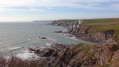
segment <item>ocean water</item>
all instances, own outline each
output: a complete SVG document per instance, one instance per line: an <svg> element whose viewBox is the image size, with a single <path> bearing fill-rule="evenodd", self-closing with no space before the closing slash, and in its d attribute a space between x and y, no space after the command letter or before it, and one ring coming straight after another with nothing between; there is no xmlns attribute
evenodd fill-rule
<svg viewBox="0 0 119 67"><path fill-rule="evenodd" d="M69 44L74 44L83 43L90 44L90 42L82 41L83 40L78 40L73 37L68 37L64 35L61 33L54 33L54 31L63 30L65 30L65 28L57 26L48 25L46 24L51 22L24 22L24 23L22 22L20 23L0 23L0 53L4 55L10 55L14 54L12 55L18 54L28 49L28 47L33 46L43 48L48 47L53 43ZM48 39L41 39L38 37L45 37Z"/></svg>

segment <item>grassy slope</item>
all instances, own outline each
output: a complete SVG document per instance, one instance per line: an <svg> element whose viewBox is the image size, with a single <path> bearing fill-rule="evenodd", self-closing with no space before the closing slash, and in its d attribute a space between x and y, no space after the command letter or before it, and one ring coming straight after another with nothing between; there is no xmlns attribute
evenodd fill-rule
<svg viewBox="0 0 119 67"><path fill-rule="evenodd" d="M119 23L119 18L115 18L111 19L87 19L82 21L84 22L83 25L92 26L93 26L93 30L94 28L96 32L104 32L110 30L115 30L115 35L113 39L117 41L119 41L119 25L118 21ZM117 23L118 24L113 24L113 23ZM103 24L104 24L104 25L103 26Z"/></svg>
<svg viewBox="0 0 119 67"><path fill-rule="evenodd" d="M69 24L72 22L77 22L79 20L57 20L64 23Z"/></svg>
<svg viewBox="0 0 119 67"><path fill-rule="evenodd" d="M83 23L84 25L88 25L88 26L95 26L95 28L97 31L105 31L105 30L119 30L119 23L118 24L110 24L110 23L116 23L119 22L119 19L86 19L86 20L83 20L85 22ZM108 24L108 25L105 25L105 24ZM104 24L104 25L103 24Z"/></svg>
<svg viewBox="0 0 119 67"><path fill-rule="evenodd" d="M114 22L119 22L119 19L117 18L113 19L115 18L111 19L86 19L82 21L84 21L86 25L100 25L102 23L108 23L106 24Z"/></svg>
<svg viewBox="0 0 119 67"><path fill-rule="evenodd" d="M115 30L115 35L113 39L119 42L119 18L108 18L104 19L83 19L83 21L82 26L83 24L86 28L86 29L90 26L92 26L89 30L88 32L91 34L99 32L104 32L110 30ZM58 22L67 23L65 24L70 24L72 22L78 22L78 20L69 20L66 19L62 20L57 20ZM85 31L85 28L84 29Z"/></svg>

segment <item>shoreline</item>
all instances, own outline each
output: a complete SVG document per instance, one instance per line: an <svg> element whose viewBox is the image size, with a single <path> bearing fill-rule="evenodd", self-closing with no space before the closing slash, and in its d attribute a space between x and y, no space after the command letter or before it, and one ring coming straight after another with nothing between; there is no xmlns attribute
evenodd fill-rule
<svg viewBox="0 0 119 67"><path fill-rule="evenodd" d="M119 47L118 46L113 44L105 45L91 45L81 44L83 43L76 45L71 45L55 44L53 45L48 48L43 49L43 50L31 48L30 51L34 52L37 56L42 57L38 59L42 64L43 62L43 66L47 65L45 66L48 67L53 67L62 65L62 67L69 67L67 66L75 67L79 66L82 67L86 66L87 67L92 67L103 66L105 67L105 65L110 64L112 63L109 61L116 61L112 59L114 59L117 57L113 57L114 56L119 54L119 53L116 52L119 52L118 48L119 50ZM111 55L112 57L111 59L111 60L107 58L110 58ZM100 62L101 60L103 63L103 64ZM115 53L112 55L110 54ZM115 49L116 48L118 49Z"/></svg>
<svg viewBox="0 0 119 67"><path fill-rule="evenodd" d="M66 34L73 35L76 39L90 42L97 44L116 44L118 43L114 41L112 37L113 37L112 32L113 31L99 32L93 34L89 34L89 29L94 26L87 26L82 23L84 23L83 20L79 20L75 22L76 21L73 21L67 24L65 21L66 20L55 20L57 21L53 21L50 25L57 26L65 27L66 30L68 30L62 33ZM84 31L83 28L86 28Z"/></svg>

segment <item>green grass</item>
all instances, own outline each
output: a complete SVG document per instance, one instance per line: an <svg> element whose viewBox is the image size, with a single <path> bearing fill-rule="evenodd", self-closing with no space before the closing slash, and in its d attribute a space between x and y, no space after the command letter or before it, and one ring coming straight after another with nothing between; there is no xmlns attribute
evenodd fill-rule
<svg viewBox="0 0 119 67"><path fill-rule="evenodd" d="M100 25L96 26L96 28L94 28L98 31L102 31L111 30L119 30L119 24L115 24L117 25L104 25L106 26Z"/></svg>
<svg viewBox="0 0 119 67"><path fill-rule="evenodd" d="M72 22L78 22L78 20L57 20L64 23L69 24Z"/></svg>
<svg viewBox="0 0 119 67"><path fill-rule="evenodd" d="M102 23L109 24L107 23L119 22L119 19L86 19L84 20L83 21L83 25L90 26L92 26L89 30L90 33L94 32L93 33L102 32L103 32L111 30L114 30L115 31L114 34L113 40L116 40L114 41L119 42L119 24L114 24L106 25L102 25ZM94 30L95 30L96 31L94 31Z"/></svg>
<svg viewBox="0 0 119 67"><path fill-rule="evenodd" d="M116 31L114 34L114 35L113 39L117 42L119 42L119 31Z"/></svg>
<svg viewBox="0 0 119 67"><path fill-rule="evenodd" d="M115 22L119 22L119 19L85 19L83 20L85 25L100 25L102 23L108 23Z"/></svg>

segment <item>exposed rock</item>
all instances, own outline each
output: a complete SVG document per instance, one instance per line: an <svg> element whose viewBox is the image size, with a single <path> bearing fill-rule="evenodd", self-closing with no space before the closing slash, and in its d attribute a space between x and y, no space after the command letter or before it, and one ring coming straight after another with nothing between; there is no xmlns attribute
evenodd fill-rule
<svg viewBox="0 0 119 67"><path fill-rule="evenodd" d="M45 57L42 60L43 63L44 61L47 66L45 67L108 67L106 66L111 67L116 67L117 64L117 67L119 66L119 62L117 61L119 61L118 57L119 53L119 46L114 44L106 45L91 45L79 44L75 46L71 45L67 45L58 44L54 45L53 45L49 48L47 48L43 50L36 54L42 57Z"/></svg>
<svg viewBox="0 0 119 67"><path fill-rule="evenodd" d="M48 39L45 37L41 37L41 39Z"/></svg>
<svg viewBox="0 0 119 67"><path fill-rule="evenodd" d="M71 34L67 34L65 33L63 34L69 37L73 37L73 35Z"/></svg>
<svg viewBox="0 0 119 67"><path fill-rule="evenodd" d="M68 35L69 37L73 37L73 35Z"/></svg>
<svg viewBox="0 0 119 67"><path fill-rule="evenodd" d="M114 41L114 37L113 39L115 31L113 30L109 30L102 32L96 32L94 28L96 27L94 26L90 26L89 24L89 26L81 24L83 23L83 20L79 20L78 22L72 22L69 24L65 26L66 23L54 21L52 24L54 24L58 26L63 26L67 28L67 30L66 35L68 33L74 35L77 39L81 39L87 41L89 41L100 44L116 44L116 41ZM58 24L60 23L64 25L62 25Z"/></svg>
<svg viewBox="0 0 119 67"><path fill-rule="evenodd" d="M61 30L59 31L55 31L55 33L63 33L63 31Z"/></svg>
<svg viewBox="0 0 119 67"><path fill-rule="evenodd" d="M65 34L66 34L70 33L67 31L62 32Z"/></svg>
<svg viewBox="0 0 119 67"><path fill-rule="evenodd" d="M70 24L63 23L65 22L62 20L57 20L55 21L54 21L50 24L53 25L58 26L62 26L66 27Z"/></svg>

